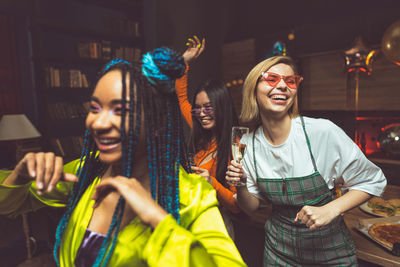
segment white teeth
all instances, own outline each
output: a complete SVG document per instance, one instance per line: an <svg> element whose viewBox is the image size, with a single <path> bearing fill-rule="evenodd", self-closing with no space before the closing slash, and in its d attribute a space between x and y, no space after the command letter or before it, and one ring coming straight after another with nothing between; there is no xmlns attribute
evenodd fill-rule
<svg viewBox="0 0 400 267"><path fill-rule="evenodd" d="M287 96L281 95L273 95L271 98L275 100L286 100L287 98Z"/></svg>
<svg viewBox="0 0 400 267"><path fill-rule="evenodd" d="M119 139L99 139L99 143L106 145L111 144L118 143L119 141Z"/></svg>

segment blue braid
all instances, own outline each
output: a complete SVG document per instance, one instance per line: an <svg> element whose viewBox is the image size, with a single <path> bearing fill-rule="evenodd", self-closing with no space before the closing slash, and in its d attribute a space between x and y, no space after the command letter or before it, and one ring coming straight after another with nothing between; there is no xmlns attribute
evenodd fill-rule
<svg viewBox="0 0 400 267"><path fill-rule="evenodd" d="M127 168L128 168L126 177L131 177L131 169L135 152L135 148L137 147L140 135L142 110L141 109L142 105L141 104L141 95L139 90L134 90L133 76L133 72L130 73L131 78L130 87L130 99L129 128L129 132L128 137L129 143L128 164ZM134 122L133 117L133 109L134 105L135 107L136 117L135 134L133 131L133 126ZM139 80L136 83L136 88L138 88ZM136 98L136 104L134 103ZM136 92L136 97L134 96Z"/></svg>
<svg viewBox="0 0 400 267"><path fill-rule="evenodd" d="M126 90L127 92L126 85L126 70L124 67L122 70L122 104L121 102L122 107L121 122L120 129L121 133L122 153L122 169L125 170L127 169L127 153L125 128L126 112ZM126 175L123 172L122 175Z"/></svg>
<svg viewBox="0 0 400 267"><path fill-rule="evenodd" d="M153 85L158 85L160 80L163 81L169 81L169 77L165 74L161 73L158 67L153 60L152 56L150 53L146 53L143 57L142 61L143 63L142 71L143 73Z"/></svg>
<svg viewBox="0 0 400 267"><path fill-rule="evenodd" d="M109 253L107 253L103 266L107 266L108 261L109 261L111 256L113 253L116 243L116 242L120 228L121 223L124 210L124 207L125 203L121 196L118 205L120 205L121 205L120 211L119 218L116 223L115 230ZM117 205L117 210L118 208L118 206Z"/></svg>
<svg viewBox="0 0 400 267"><path fill-rule="evenodd" d="M107 251L110 238L113 232L114 232L114 237L112 241L111 248L114 248L116 239L118 234L119 228L121 221L122 216L125 202L121 196L118 201L118 203L113 215L110 227L103 241L99 252L93 265L93 267L97 267L100 266ZM110 250L107 254L106 259L103 263L103 266L106 266L109 258L109 256L114 251ZM114 231L115 228L115 233Z"/></svg>
<svg viewBox="0 0 400 267"><path fill-rule="evenodd" d="M172 168L171 161L171 129L172 131L171 124L171 120L167 120L167 127L166 140L165 145L166 143L166 152L165 159L166 163L165 170L165 176L163 177L165 181L166 189L166 195L165 192L163 196L164 200L165 205L166 203L166 208L169 213L171 210L171 204L170 198L172 197L171 193L172 189L170 185L171 173ZM166 102L167 108L167 117L170 117L170 108L169 101Z"/></svg>
<svg viewBox="0 0 400 267"><path fill-rule="evenodd" d="M175 79L180 77L184 75L185 68L185 64L182 56L178 53L166 47L156 49L151 52L144 55L142 61L142 71L143 75L147 78L150 83L156 86L156 89L163 93L170 93L174 92Z"/></svg>
<svg viewBox="0 0 400 267"><path fill-rule="evenodd" d="M131 65L131 63L127 61L122 59L116 58L111 61L103 68L103 72L107 72L110 68L118 64L122 63L126 64Z"/></svg>
<svg viewBox="0 0 400 267"><path fill-rule="evenodd" d="M84 187L88 171L88 166L93 165L95 158L95 151L93 151L94 146L94 142L90 139L90 135L89 131L86 131L84 141L84 146L81 154L79 166L77 171L77 175L79 178L79 182L75 183L69 197L67 206L64 214L60 221L56 231L56 238L54 247L53 251L53 255L58 266L60 264L58 256L58 252L60 247L63 234L65 230L70 217L77 203L84 188L89 184L87 181Z"/></svg>
<svg viewBox="0 0 400 267"><path fill-rule="evenodd" d="M181 139L180 132L181 134L182 123L180 122L181 116L177 115L179 116L174 116L177 121L178 121L178 125L174 130L174 135L177 143L177 147L175 153L176 163L175 167L175 171L173 179L173 184L172 189L173 187L173 206L172 204L173 216L178 219L177 220L178 224L180 223L179 208L179 170L181 159ZM178 105L175 106L174 114L179 114Z"/></svg>
<svg viewBox="0 0 400 267"><path fill-rule="evenodd" d="M158 175L157 162L157 155L155 141L156 143L156 138L154 128L154 120L148 119L146 121L146 128L145 126L146 136L147 151L148 165L150 178L150 182L152 198L157 201L157 195L156 197L157 189L157 179ZM151 116L149 110L153 109L151 98L148 98L143 96L146 96L142 90L142 95L145 99L145 103L146 109L144 109L146 119L152 117Z"/></svg>

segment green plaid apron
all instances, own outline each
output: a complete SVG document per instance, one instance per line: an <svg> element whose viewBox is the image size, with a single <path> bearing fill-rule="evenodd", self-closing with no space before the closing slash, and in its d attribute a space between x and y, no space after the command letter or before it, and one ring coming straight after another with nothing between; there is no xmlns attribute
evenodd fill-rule
<svg viewBox="0 0 400 267"><path fill-rule="evenodd" d="M305 205L316 206L321 206L333 200L333 195L325 181L318 171L315 162L311 149L310 142L306 132L303 117L300 117L311 158L314 169L314 173L310 175L301 177L268 178L259 178L257 170L257 162L255 156L254 140L255 136L253 132L253 150L254 164L256 172L257 183L261 193L264 197L270 200L273 205L273 211L271 216L266 222L265 229L264 266L319 266L323 265L340 266L357 266L357 259L355 255L355 247L350 234L341 216L336 217L330 224L320 227L315 230L311 230L304 224L300 222L295 223L294 220L298 211Z"/></svg>

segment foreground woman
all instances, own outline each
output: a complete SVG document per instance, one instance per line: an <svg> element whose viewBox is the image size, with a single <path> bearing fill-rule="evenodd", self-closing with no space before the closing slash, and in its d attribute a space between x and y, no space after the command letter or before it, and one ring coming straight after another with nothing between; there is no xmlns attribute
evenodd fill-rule
<svg viewBox="0 0 400 267"><path fill-rule="evenodd" d="M237 188L237 203L243 210L255 211L263 199L272 203L273 211L265 226L264 266L306 266L313 265L352 266L357 265L354 244L343 220L341 214L363 203L373 195L381 195L386 185L386 180L381 170L367 159L355 143L338 127L328 120L298 116L297 101L298 90L302 77L298 75L294 62L289 57L272 57L258 64L251 70L244 83L241 121L253 131L241 140L248 148L241 165L232 161L226 177L229 182L247 178L247 186ZM335 200L331 191L338 182L343 183L350 191Z"/></svg>
<svg viewBox="0 0 400 267"><path fill-rule="evenodd" d="M57 229L54 253L57 264L64 266L245 266L234 244L228 236L218 209L214 189L198 175L187 173L188 165L178 104L173 88L175 78L183 75L185 66L181 56L166 48L157 50L144 56L143 65L137 65L121 60L114 60L105 67L91 97L91 108L86 120L87 133L81 159L63 166L63 160L52 153L28 153L12 173L2 173L0 180L0 214L13 216L48 205L58 207L66 206L66 211Z"/></svg>

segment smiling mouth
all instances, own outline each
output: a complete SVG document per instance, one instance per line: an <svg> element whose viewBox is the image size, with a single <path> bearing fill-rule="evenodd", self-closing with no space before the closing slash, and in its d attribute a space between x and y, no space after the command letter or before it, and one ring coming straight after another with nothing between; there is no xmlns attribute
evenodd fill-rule
<svg viewBox="0 0 400 267"><path fill-rule="evenodd" d="M103 152L107 152L112 150L119 146L120 142L121 144L121 139L117 138L96 138L96 142L99 150Z"/></svg>
<svg viewBox="0 0 400 267"><path fill-rule="evenodd" d="M200 119L201 124L208 124L213 120L210 118L204 118Z"/></svg>
<svg viewBox="0 0 400 267"><path fill-rule="evenodd" d="M289 97L286 95L274 95L270 96L271 99L277 101L284 101L288 100Z"/></svg>

